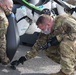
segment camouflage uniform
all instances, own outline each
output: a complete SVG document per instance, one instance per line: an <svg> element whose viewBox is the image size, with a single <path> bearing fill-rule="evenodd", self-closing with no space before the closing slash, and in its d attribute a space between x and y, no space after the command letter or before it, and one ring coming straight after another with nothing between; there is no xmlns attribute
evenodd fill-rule
<svg viewBox="0 0 76 75"><path fill-rule="evenodd" d="M57 36L62 39L61 43L60 44L60 54L61 58L60 62L62 71L63 72L66 74L70 74L74 72L75 63L76 53L76 21L72 16L68 15L64 15L62 16L58 16L55 21L55 24L53 30L54 28L54 32L53 35Z"/></svg>
<svg viewBox="0 0 76 75"><path fill-rule="evenodd" d="M7 31L8 23L8 21L6 15L10 14L11 12L8 10L4 11L0 6L0 60L2 64L6 64L9 63L9 60L6 53L6 36L5 36Z"/></svg>
<svg viewBox="0 0 76 75"><path fill-rule="evenodd" d="M76 23L75 19L68 15L62 15L64 16L59 16L55 19L55 23L53 28L54 32L52 34L46 35L41 33L38 39L35 44L32 48L30 52L26 53L25 57L28 59L30 59L34 57L38 54L39 50L39 47L46 42L47 42L48 39L52 36L57 36L59 40L60 38L61 40L60 39L61 43L60 44L56 46L52 46L50 47L46 50L45 51L46 55L49 57L50 57L56 61L59 61L60 59L61 69L63 73L64 71L64 73L69 75L74 72L75 63L76 51Z"/></svg>

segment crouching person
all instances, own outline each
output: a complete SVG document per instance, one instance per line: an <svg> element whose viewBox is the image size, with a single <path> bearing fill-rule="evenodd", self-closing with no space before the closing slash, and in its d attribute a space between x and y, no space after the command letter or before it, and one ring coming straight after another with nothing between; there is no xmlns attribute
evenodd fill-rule
<svg viewBox="0 0 76 75"><path fill-rule="evenodd" d="M36 42L34 46L33 46L31 51L28 53L26 53L25 57L22 57L18 60L12 62L11 65L15 65L15 63L18 65L17 63L19 62L20 63L25 61L34 57L38 54L40 48L41 50L42 48L41 46L45 43L47 42L47 46L49 46L44 48L45 50L45 52L47 55L48 56L51 58L54 58L55 60L55 56L57 59L57 56L60 57L61 70L57 73L53 74L50 75L74 75L74 70L75 70L74 68L76 64L75 65L76 61L75 63L76 53L76 21L72 16L67 14L62 14L64 15L60 15L58 16L54 19L51 17L47 15L41 15L38 19L36 23L37 25L42 31L41 35L43 36L39 36L39 38ZM48 42L51 37L53 38L54 36L54 40L51 42L53 43L49 42ZM56 44L57 42L58 44L58 45Z"/></svg>

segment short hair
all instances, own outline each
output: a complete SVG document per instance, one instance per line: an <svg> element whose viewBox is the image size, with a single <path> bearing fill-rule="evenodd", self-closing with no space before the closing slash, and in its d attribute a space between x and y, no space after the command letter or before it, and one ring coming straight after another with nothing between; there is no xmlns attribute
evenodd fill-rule
<svg viewBox="0 0 76 75"><path fill-rule="evenodd" d="M46 19L49 20L47 19L51 20L51 16L45 14L41 14L43 15L39 15L41 16L37 19L36 24L37 25L44 23Z"/></svg>

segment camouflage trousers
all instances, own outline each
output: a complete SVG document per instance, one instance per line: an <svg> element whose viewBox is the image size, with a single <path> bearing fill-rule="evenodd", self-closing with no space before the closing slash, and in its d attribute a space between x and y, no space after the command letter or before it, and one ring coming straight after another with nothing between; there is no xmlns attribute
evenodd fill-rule
<svg viewBox="0 0 76 75"><path fill-rule="evenodd" d="M2 9L1 7L0 9L0 61L5 61L5 58L7 58L6 51L6 34L8 25L8 21L5 13Z"/></svg>
<svg viewBox="0 0 76 75"><path fill-rule="evenodd" d="M68 75L69 75L74 72L74 69L76 62L75 63L76 58L75 60L76 56L76 41L72 41L67 39L67 40L62 41L59 45L55 46L53 46L49 47L46 51L45 49L45 53L48 57L61 64L61 68L62 72L63 72ZM25 55L27 59L30 59L34 57L38 54L39 51L37 47L38 45L36 42L35 44L31 51L26 53L26 55ZM41 42L42 44L42 39ZM40 41L39 42L40 44Z"/></svg>
<svg viewBox="0 0 76 75"><path fill-rule="evenodd" d="M63 72L68 75L71 75L69 74L74 73L76 65L76 39L75 41L67 40L69 39L62 41L60 45L59 46L51 47L50 49L46 50L46 52L47 56L48 56L52 59L58 63L62 64L61 65L61 68L62 72Z"/></svg>
<svg viewBox="0 0 76 75"><path fill-rule="evenodd" d="M62 71L63 72L66 74L69 74L70 75L72 72L73 74L75 69L74 68L76 65L76 40L72 41L67 39L67 40L62 41L62 43L60 45L60 54L61 58L60 62Z"/></svg>

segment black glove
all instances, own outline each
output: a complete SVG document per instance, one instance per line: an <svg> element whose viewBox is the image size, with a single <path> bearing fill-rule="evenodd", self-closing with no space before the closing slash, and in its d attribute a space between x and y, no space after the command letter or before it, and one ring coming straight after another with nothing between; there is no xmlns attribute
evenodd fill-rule
<svg viewBox="0 0 76 75"><path fill-rule="evenodd" d="M57 39L56 37L54 37L50 38L47 42L48 43L46 43L39 48L43 50L49 48L50 46L54 46L59 44L60 43Z"/></svg>
<svg viewBox="0 0 76 75"><path fill-rule="evenodd" d="M19 61L20 64L21 62L22 66L27 59L23 56L21 57L20 57L18 61Z"/></svg>
<svg viewBox="0 0 76 75"><path fill-rule="evenodd" d="M18 60L14 60L16 61L11 62L11 66L10 67L14 70L17 68L15 67L19 65L19 61Z"/></svg>
<svg viewBox="0 0 76 75"><path fill-rule="evenodd" d="M20 60L16 60L11 62L11 66L10 67L15 70L16 69L16 65L17 67L21 62L22 66L26 60L25 56L22 56L18 59Z"/></svg>

